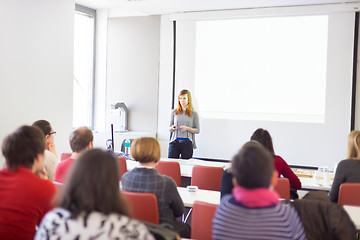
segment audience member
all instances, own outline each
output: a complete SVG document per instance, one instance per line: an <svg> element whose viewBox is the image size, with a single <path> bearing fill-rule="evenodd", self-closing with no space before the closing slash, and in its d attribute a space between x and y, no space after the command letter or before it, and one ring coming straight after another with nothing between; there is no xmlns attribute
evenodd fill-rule
<svg viewBox="0 0 360 240"><path fill-rule="evenodd" d="M49 122L45 120L39 120L35 122L32 125L37 127L42 131L45 136L46 149L45 152L45 159L44 166L46 174L49 180L53 181L54 180L55 170L57 166L58 162L58 159L54 142L54 136L56 133L53 129Z"/></svg>
<svg viewBox="0 0 360 240"><path fill-rule="evenodd" d="M67 177L62 191L57 194L56 198L59 203L59 207L54 209L46 214L35 236L35 240L46 239L126 239L153 239L145 225L128 217L128 212L127 207L121 196L119 188L119 178L116 158L110 152L106 152L99 149L93 149L84 153L76 160L71 168Z"/></svg>
<svg viewBox="0 0 360 240"><path fill-rule="evenodd" d="M290 182L290 187L294 189L301 189L301 182L297 176L294 173L285 160L278 155L276 155L274 151L272 139L269 132L264 129L260 128L255 131L251 137L251 140L255 140L259 142L268 150L269 150L273 157L274 161L275 170L277 171L278 175L279 178L281 174L282 176L288 178Z"/></svg>
<svg viewBox="0 0 360 240"><path fill-rule="evenodd" d="M36 127L26 126L22 126L4 139L2 146L2 152L6 161L6 167L0 171L0 238L10 240L29 239L33 239L36 227L47 211L51 209L51 202L55 193L55 188L52 182L48 180L39 178L36 174L43 170L45 145L43 133Z"/></svg>
<svg viewBox="0 0 360 240"><path fill-rule="evenodd" d="M340 161L337 167L334 179L329 195L331 202L337 202L338 200L339 188L342 183L360 183L360 131L354 130L349 134L348 139L348 148L347 159Z"/></svg>
<svg viewBox="0 0 360 240"><path fill-rule="evenodd" d="M343 207L330 201L326 191L310 191L301 199L296 200L290 203L296 210L302 222L304 230L306 234L307 240L352 240L356 239L356 227Z"/></svg>
<svg viewBox="0 0 360 240"><path fill-rule="evenodd" d="M296 190L301 188L301 183L298 177L294 173L284 159L279 156L275 154L273 146L272 139L268 131L264 129L260 128L255 131L251 137L251 140L255 140L262 144L272 155L274 160L273 161L275 168L278 173L278 177L282 176L288 178L290 183L291 191L291 199L298 198ZM232 181L231 170L227 170L223 172L221 184L221 197L225 195L230 193L233 186Z"/></svg>
<svg viewBox="0 0 360 240"><path fill-rule="evenodd" d="M225 170L222 174L221 178L220 193L221 198L227 194L231 194L232 192L233 186L234 188L233 181L233 176L231 167L227 169L225 169Z"/></svg>
<svg viewBox="0 0 360 240"><path fill-rule="evenodd" d="M64 160L59 163L56 169L55 176L55 181L58 182L63 183L64 181L69 168L72 164L79 156L83 151L90 149L93 147L93 134L91 130L89 128L85 127L81 127L77 129L70 135L70 136L69 140L72 151L73 152L70 158Z"/></svg>
<svg viewBox="0 0 360 240"><path fill-rule="evenodd" d="M184 204L177 190L176 184L172 178L164 175L160 175L156 169L154 168L160 159L160 146L157 140L154 138L143 137L145 138L139 138L134 140L131 145L131 154L135 160L139 162L140 166L126 173L122 176L122 189L126 191L154 193L157 197L159 213L159 220L160 224L167 224L171 226L174 231L178 232L181 237L186 238L190 238L190 228L185 224L175 218L182 216L184 209Z"/></svg>
<svg viewBox="0 0 360 240"><path fill-rule="evenodd" d="M265 149L262 145L255 141L250 141L243 146L237 155L235 155L232 161L232 169L234 177L233 181L235 186L232 191L233 195L227 195L223 197L219 206L217 209L213 223L213 239L306 239L302 225L296 211L290 206L279 203L279 195L270 189L276 184L277 177L277 173L274 169L273 158L270 152Z"/></svg>

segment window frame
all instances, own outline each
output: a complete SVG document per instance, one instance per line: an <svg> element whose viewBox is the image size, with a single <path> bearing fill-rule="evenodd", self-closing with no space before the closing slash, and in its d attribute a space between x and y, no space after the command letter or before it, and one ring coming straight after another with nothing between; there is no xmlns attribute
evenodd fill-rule
<svg viewBox="0 0 360 240"><path fill-rule="evenodd" d="M95 107L95 74L96 44L96 10L81 5L75 4L75 10L74 14L81 14L92 17L94 19L94 23L93 46L93 57L92 61L93 65L92 72L92 77L91 86L92 84L91 91L91 97L90 112L91 110L90 117L90 126L87 126L91 129L94 130L94 121L95 115L94 117Z"/></svg>

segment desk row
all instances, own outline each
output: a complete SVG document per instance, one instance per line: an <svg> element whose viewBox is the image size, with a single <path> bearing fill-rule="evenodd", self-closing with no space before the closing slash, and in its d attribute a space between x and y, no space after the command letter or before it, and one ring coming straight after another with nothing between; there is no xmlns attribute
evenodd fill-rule
<svg viewBox="0 0 360 240"><path fill-rule="evenodd" d="M189 192L187 188L182 187L178 187L178 191L184 203L185 207L192 207L195 201L200 201L218 205L220 204L220 192L216 191L204 190L200 189L196 191L192 192ZM349 206L345 205L344 208L355 225L357 230L360 230L360 207L353 206Z"/></svg>
<svg viewBox="0 0 360 240"><path fill-rule="evenodd" d="M192 170L194 165L207 166L216 167L220 167L225 169L230 167L230 163L228 162L205 161L204 160L192 159L187 160L177 159L161 158L161 161L167 161L178 162L180 166L181 177L192 177ZM330 191L332 182L332 180L319 179L315 178L305 177L299 177L302 185L302 190L319 190ZM127 170L129 171L139 165L139 163L135 161L127 160Z"/></svg>

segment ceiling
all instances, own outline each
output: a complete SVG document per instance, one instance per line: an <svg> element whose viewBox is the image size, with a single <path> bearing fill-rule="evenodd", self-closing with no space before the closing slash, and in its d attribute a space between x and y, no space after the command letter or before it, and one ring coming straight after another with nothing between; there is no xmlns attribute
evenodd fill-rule
<svg viewBox="0 0 360 240"><path fill-rule="evenodd" d="M76 3L94 9L107 9L112 17L133 16L138 16L157 15L182 12L204 11L215 10L238 9L260 8L293 6L316 5L330 4L339 3L343 4L350 3L359 3L359 0L291 0L75 0Z"/></svg>

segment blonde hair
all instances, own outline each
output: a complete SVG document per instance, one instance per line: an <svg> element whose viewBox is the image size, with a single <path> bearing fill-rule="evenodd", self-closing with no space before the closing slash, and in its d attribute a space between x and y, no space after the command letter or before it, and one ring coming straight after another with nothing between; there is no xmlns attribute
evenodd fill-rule
<svg viewBox="0 0 360 240"><path fill-rule="evenodd" d="M138 138L134 140L131 144L131 154L133 158L137 161L141 163L158 162L160 159L160 147L159 143L155 138L149 137L141 137L143 138Z"/></svg>
<svg viewBox="0 0 360 240"><path fill-rule="evenodd" d="M178 96L178 105L177 109L175 113L176 115L180 113L182 113L183 110L179 100L180 96L185 95L187 95L188 103L187 107L184 113L190 117L192 116L192 113L193 109L191 95L189 90L183 89L185 90L180 91L179 95Z"/></svg>
<svg viewBox="0 0 360 240"><path fill-rule="evenodd" d="M348 158L360 159L360 131L357 130L353 130L348 136Z"/></svg>

